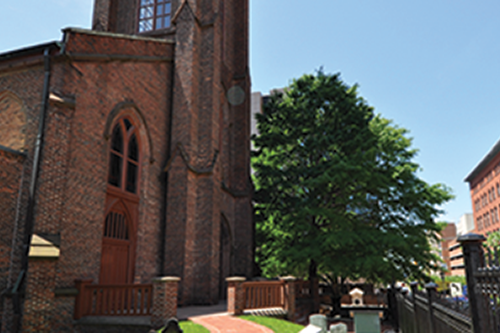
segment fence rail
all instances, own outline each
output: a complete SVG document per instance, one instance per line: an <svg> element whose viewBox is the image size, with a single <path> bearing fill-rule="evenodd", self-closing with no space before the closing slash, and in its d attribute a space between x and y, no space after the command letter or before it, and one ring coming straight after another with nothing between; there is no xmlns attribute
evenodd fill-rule
<svg viewBox="0 0 500 333"><path fill-rule="evenodd" d="M411 295L405 295L404 293L398 292L396 296L398 319L400 327L404 333L472 333L472 320L469 314L464 311L457 311L453 303L441 298L437 293L435 287L427 287L427 293L418 291L416 286L413 286Z"/></svg>
<svg viewBox="0 0 500 333"><path fill-rule="evenodd" d="M243 283L244 295L245 302L244 307L246 309L253 309L277 307L284 307L285 303L284 286L284 281L263 281L261 282L247 282Z"/></svg>
<svg viewBox="0 0 500 333"><path fill-rule="evenodd" d="M76 301L77 305L75 311L75 320L85 316L147 316L151 315L152 305L152 284L118 285L98 285L84 284L79 286L79 294Z"/></svg>

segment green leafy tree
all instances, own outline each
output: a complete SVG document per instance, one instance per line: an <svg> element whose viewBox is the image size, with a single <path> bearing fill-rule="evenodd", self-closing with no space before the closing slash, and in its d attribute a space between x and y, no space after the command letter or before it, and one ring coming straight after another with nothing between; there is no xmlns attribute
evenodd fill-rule
<svg viewBox="0 0 500 333"><path fill-rule="evenodd" d="M257 260L264 276L271 276L291 274L313 280L318 274L331 283L336 305L340 305L341 285L346 278L355 279L362 277L374 282L388 282L410 278L422 278L427 270L433 269L433 257L428 240L440 229L434 220L440 212L437 207L453 197L445 185L429 185L417 176L418 166L413 160L416 154L406 130L392 125L390 121L374 114L374 110L357 94L356 86L349 87L341 81L339 75L329 75L320 71L315 75L306 75L296 80L282 93L273 94L264 107L263 114L257 115L259 136L253 138L257 150L253 152L252 165L255 171L257 232Z"/></svg>
<svg viewBox="0 0 500 333"><path fill-rule="evenodd" d="M494 231L488 234L485 244L483 243L487 250L495 251L496 252L500 252L500 231Z"/></svg>

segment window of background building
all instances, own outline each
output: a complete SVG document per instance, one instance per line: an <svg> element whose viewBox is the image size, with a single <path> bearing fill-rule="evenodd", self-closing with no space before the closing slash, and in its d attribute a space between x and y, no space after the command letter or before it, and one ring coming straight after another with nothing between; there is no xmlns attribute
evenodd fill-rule
<svg viewBox="0 0 500 333"><path fill-rule="evenodd" d="M139 21L138 32L145 32L169 28L171 23L171 0L140 0L139 15Z"/></svg>

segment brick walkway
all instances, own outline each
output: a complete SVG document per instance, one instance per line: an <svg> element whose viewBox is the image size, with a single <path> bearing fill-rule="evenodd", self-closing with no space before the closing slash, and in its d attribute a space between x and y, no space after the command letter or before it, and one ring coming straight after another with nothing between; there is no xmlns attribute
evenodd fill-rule
<svg viewBox="0 0 500 333"><path fill-rule="evenodd" d="M233 317L226 314L220 315L198 316L188 318L193 322L201 325L208 329L212 333L274 333L270 329L249 321Z"/></svg>

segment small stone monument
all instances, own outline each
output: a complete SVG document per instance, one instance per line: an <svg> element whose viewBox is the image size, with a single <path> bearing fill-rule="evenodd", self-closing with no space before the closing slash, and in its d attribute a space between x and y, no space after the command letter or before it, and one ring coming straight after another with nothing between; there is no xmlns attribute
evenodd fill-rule
<svg viewBox="0 0 500 333"><path fill-rule="evenodd" d="M320 328L322 333L324 332L325 333L327 332L327 319L325 315L317 314L309 316L309 322L310 324Z"/></svg>
<svg viewBox="0 0 500 333"><path fill-rule="evenodd" d="M382 312L374 310L363 310L353 310L354 316L354 325L356 333L379 333L381 330L380 323L380 319Z"/></svg>
<svg viewBox="0 0 500 333"><path fill-rule="evenodd" d="M328 333L327 330L327 320L325 315L317 314L309 316L309 325L299 332L300 333Z"/></svg>
<svg viewBox="0 0 500 333"><path fill-rule="evenodd" d="M350 294L352 301L352 306L362 306L364 305L363 301L363 297L364 293L361 289L357 288L355 288L348 293Z"/></svg>
<svg viewBox="0 0 500 333"><path fill-rule="evenodd" d="M338 323L330 326L330 333L347 333L347 325L346 325L342 323Z"/></svg>

